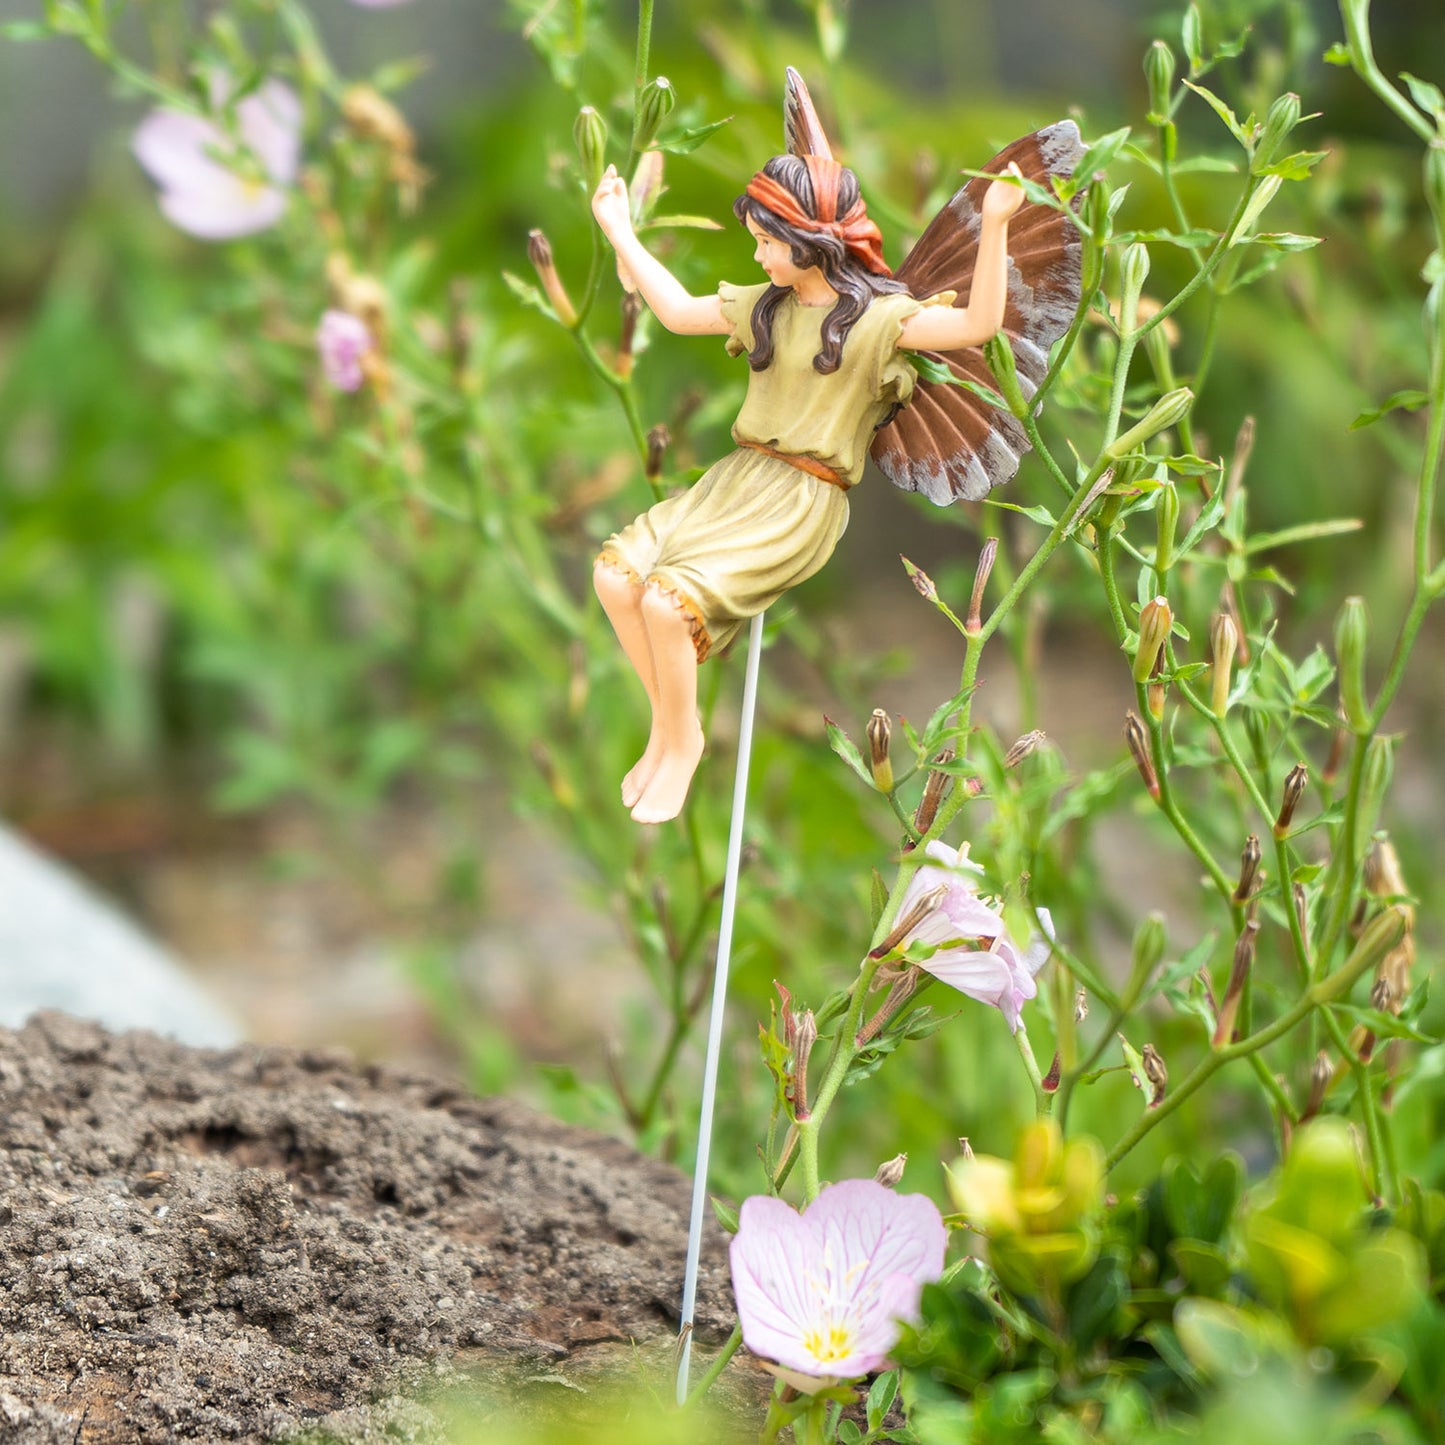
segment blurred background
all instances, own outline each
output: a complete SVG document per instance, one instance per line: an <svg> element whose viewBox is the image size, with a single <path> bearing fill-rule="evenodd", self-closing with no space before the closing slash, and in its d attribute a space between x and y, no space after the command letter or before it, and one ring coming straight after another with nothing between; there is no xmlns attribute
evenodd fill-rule
<svg viewBox="0 0 1445 1445"><path fill-rule="evenodd" d="M78 873L162 946L239 1036L260 1041L338 1044L527 1095L594 1123L624 1125L601 1080L663 1029L637 961L666 929L657 889L705 899L721 848L740 655L711 668L715 776L667 841L631 840L611 781L643 737L642 701L617 674L585 583L591 548L649 501L622 417L558 331L509 292L500 273L527 275L527 231L542 226L577 287L592 244L568 159L577 100L612 102L634 20L627 6L591 5L605 62L564 86L521 32L548 22L548 7L428 0L382 9L316 0L314 14L337 69L359 78L419 56L418 76L395 92L432 183L370 259L408 306L422 341L445 353L458 280L465 286L491 427L453 416L457 458L483 447L482 476L531 477L521 501L555 545L557 595L588 620L570 641L512 603L521 585L505 568L468 577L441 523L393 509L369 546L357 546L359 414L316 389L308 336L325 298L313 265L308 301L260 241L212 247L169 229L127 144L148 103L119 91L76 43L0 43L0 814L11 833ZM1419 268L1426 254L1415 164L1401 128L1322 54L1341 32L1330 4L1227 0L1207 8L1213 35L1255 29L1250 57L1218 82L1246 95L1297 88L1311 113L1302 144L1332 152L1289 224L1327 240L1239 298L1222 324L1199 423L1214 455L1228 450L1246 415L1258 424L1248 483L1257 526L1354 515L1364 530L1280 554L1279 634L1301 656L1328 637L1340 596L1364 592L1385 633L1405 599L1410 421L1350 433L1348 422L1419 374ZM738 1108L767 1109L750 1037L776 976L820 980L861 952L869 871L886 857L889 821L833 761L821 737L825 710L859 738L872 707L921 721L958 685L957 637L907 586L900 551L965 600L979 544L977 508L937 513L874 475L855 496L854 523L834 562L773 618L755 788L761 843L740 939ZM818 94L867 184L903 215L927 215L960 167L981 166L998 143L1069 113L1094 137L1144 115L1143 51L1158 34L1178 47L1178 12L1139 0L852 0L846 56ZM819 73L814 5L693 1L659 8L652 61L701 121L735 119L700 151L668 159L669 209L729 223L668 236L669 258L691 278L751 279L749 249L729 221L731 198L778 141L782 65ZM989 655L979 709L1002 736L1042 727L1069 773L1119 766L1130 676L1103 631L1078 617L1067 575L1018 648ZM637 368L642 420L670 424L679 476L720 454L743 380L710 345L651 336ZM1440 865L1438 756L1445 683L1438 625L1397 709L1397 790L1390 825L1418 889ZM1146 820L1126 808L1101 824L1088 875L1103 902L1096 948L1123 956L1139 908L1162 907L1188 935L1194 870L1161 862ZM920 1106L919 1131L989 1133L989 1056L966 1040L929 1067L939 1094L976 1103ZM1445 10L1421 0L1375 7L1381 68L1445 78ZM84 1008L98 982L12 951L5 1021L41 1002ZM797 883L827 876L831 934L801 924ZM18 884L0 895L18 937L34 895ZM1137 226L1163 208L1147 177L1133 177ZM1024 467L1015 501L1040 500L1041 474ZM33 17L27 0L0 0L0 20ZM1180 125L1218 144L1199 106ZM1182 275L1161 247L1158 284Z"/></svg>

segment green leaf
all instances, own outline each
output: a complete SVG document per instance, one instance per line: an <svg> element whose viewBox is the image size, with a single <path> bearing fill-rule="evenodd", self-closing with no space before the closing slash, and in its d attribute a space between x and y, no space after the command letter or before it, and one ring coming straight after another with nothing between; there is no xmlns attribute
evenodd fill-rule
<svg viewBox="0 0 1445 1445"><path fill-rule="evenodd" d="M32 42L51 38L51 33L43 24L34 21L18 20L0 25L0 38L19 43Z"/></svg>
<svg viewBox="0 0 1445 1445"><path fill-rule="evenodd" d="M502 271L502 277L509 290L525 305L533 308L554 319L558 319L555 313L545 299L541 291L534 285L523 280L510 272Z"/></svg>
<svg viewBox="0 0 1445 1445"><path fill-rule="evenodd" d="M1204 67L1202 28L1202 18L1198 5L1192 2L1186 11L1181 23L1181 40L1185 54L1189 61L1191 74L1198 74Z"/></svg>
<svg viewBox="0 0 1445 1445"><path fill-rule="evenodd" d="M1400 1038L1429 1045L1439 1044L1441 1040L1423 1032L1404 1019L1385 1011L1345 1004L1336 1004L1337 1008L1357 1023L1363 1025L1378 1037L1387 1038Z"/></svg>
<svg viewBox="0 0 1445 1445"><path fill-rule="evenodd" d="M869 1432L875 1432L881 1428L883 1421L897 1396L899 1387L899 1373L895 1368L879 1375L870 1387L866 1401L866 1415Z"/></svg>
<svg viewBox="0 0 1445 1445"><path fill-rule="evenodd" d="M1241 1311L1213 1301L1187 1297L1179 1303L1175 1313L1175 1328L1179 1341L1191 1363L1206 1375L1220 1380L1241 1379L1253 1373L1259 1366L1259 1349L1246 1317Z"/></svg>
<svg viewBox="0 0 1445 1445"><path fill-rule="evenodd" d="M1414 411L1429 404L1430 398L1428 393L1419 390L1408 389L1395 392L1376 408L1368 409L1360 414L1350 425L1350 430L1358 430L1374 424L1394 410Z"/></svg>
<svg viewBox="0 0 1445 1445"><path fill-rule="evenodd" d="M1176 1239L1168 1245L1168 1253L1193 1293L1208 1297L1220 1294L1231 1277L1232 1268L1228 1256L1218 1246L1191 1239Z"/></svg>
<svg viewBox="0 0 1445 1445"><path fill-rule="evenodd" d="M1275 251L1291 253L1307 250L1321 243L1322 238L1295 233L1283 232L1281 233L1254 233L1247 238L1249 243L1264 246Z"/></svg>
<svg viewBox="0 0 1445 1445"><path fill-rule="evenodd" d="M1085 1276L1070 1287L1067 1304L1068 1336L1073 1346L1082 1354L1112 1331L1116 1325L1120 1308L1127 1297L1129 1289L1128 1280L1120 1261L1112 1255L1101 1255Z"/></svg>
<svg viewBox="0 0 1445 1445"><path fill-rule="evenodd" d="M1220 98L1207 89L1184 79L1183 84L1204 99L1225 124L1238 143L1248 152L1252 149L1252 141L1230 107Z"/></svg>
<svg viewBox="0 0 1445 1445"><path fill-rule="evenodd" d="M1018 513L1043 526L1053 528L1057 519L1042 505L1027 507L997 500L990 496L982 499L986 505L996 507Z"/></svg>
<svg viewBox="0 0 1445 1445"><path fill-rule="evenodd" d="M1418 78L1408 72L1401 72L1400 77L1406 84L1415 103L1423 112L1439 126L1445 123L1445 95L1435 84Z"/></svg>
<svg viewBox="0 0 1445 1445"><path fill-rule="evenodd" d="M1363 520L1351 518L1338 518L1303 524L1268 533L1259 534L1246 540L1243 550L1246 556L1299 542L1352 533L1361 530L1364 525Z"/></svg>
<svg viewBox="0 0 1445 1445"><path fill-rule="evenodd" d="M1130 128L1124 127L1107 134L1090 144L1075 167L1075 175L1086 180L1101 171L1106 171L1124 148L1130 135Z"/></svg>
<svg viewBox="0 0 1445 1445"><path fill-rule="evenodd" d="M1141 1091L1147 1108L1152 1092L1152 1087L1144 1067L1142 1056L1129 1042L1125 1036L1120 1033L1119 1038L1127 1067L1135 1087Z"/></svg>
<svg viewBox="0 0 1445 1445"><path fill-rule="evenodd" d="M710 1202L714 1215L722 1229L729 1235L733 1235L738 1232L739 1224L739 1212L738 1208L716 1196L710 1196Z"/></svg>
<svg viewBox="0 0 1445 1445"><path fill-rule="evenodd" d="M1259 170L1258 174L1262 176L1279 176L1287 180L1306 180L1314 169L1330 152L1324 151L1295 153Z"/></svg>
<svg viewBox="0 0 1445 1445"><path fill-rule="evenodd" d="M1116 238L1120 245L1136 242L1170 244L1186 249L1203 249L1213 245L1219 238L1219 232L1197 227L1184 231L1174 231L1166 229L1145 230L1122 233Z"/></svg>
<svg viewBox="0 0 1445 1445"><path fill-rule="evenodd" d="M732 122L731 116L712 123L672 131L658 137L654 144L655 148L674 154L688 154L697 149L719 130Z"/></svg>
<svg viewBox="0 0 1445 1445"><path fill-rule="evenodd" d="M706 216L687 214L672 214L655 217L640 228L644 231L668 228L684 228L720 231L724 229L722 224Z"/></svg>
<svg viewBox="0 0 1445 1445"><path fill-rule="evenodd" d="M830 720L824 717L827 738L832 749L865 783L872 790L876 790L870 771L864 762L858 749L845 732Z"/></svg>
<svg viewBox="0 0 1445 1445"><path fill-rule="evenodd" d="M1352 65L1352 55L1348 46L1342 42L1336 42L1329 47L1322 57L1325 63L1337 66L1348 67Z"/></svg>

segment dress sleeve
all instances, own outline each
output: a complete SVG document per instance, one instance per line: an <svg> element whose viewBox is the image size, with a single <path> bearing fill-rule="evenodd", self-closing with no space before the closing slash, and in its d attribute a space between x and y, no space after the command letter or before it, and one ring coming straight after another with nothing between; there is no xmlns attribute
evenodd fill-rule
<svg viewBox="0 0 1445 1445"><path fill-rule="evenodd" d="M906 404L911 397L917 377L916 371L898 344L904 324L926 305L935 304L934 298L922 302L903 292L879 297L869 307L869 318L878 317L878 327L875 337L877 347L878 367L875 395L890 406Z"/></svg>
<svg viewBox="0 0 1445 1445"><path fill-rule="evenodd" d="M732 328L724 345L729 355L737 356L751 351L755 343L751 320L753 310L757 302L768 288L768 283L750 286L740 286L724 281L719 284L718 291L724 318Z"/></svg>

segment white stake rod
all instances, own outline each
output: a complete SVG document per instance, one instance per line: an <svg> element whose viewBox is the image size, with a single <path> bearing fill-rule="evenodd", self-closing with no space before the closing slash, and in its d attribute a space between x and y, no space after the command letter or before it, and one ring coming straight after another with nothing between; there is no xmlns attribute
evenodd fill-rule
<svg viewBox="0 0 1445 1445"><path fill-rule="evenodd" d="M702 1231L707 1205L707 1181L714 1108L721 1047L741 851L764 617L761 613L751 620L734 790L703 1085L681 1314L681 1331L676 1391L678 1405L686 1403Z"/></svg>

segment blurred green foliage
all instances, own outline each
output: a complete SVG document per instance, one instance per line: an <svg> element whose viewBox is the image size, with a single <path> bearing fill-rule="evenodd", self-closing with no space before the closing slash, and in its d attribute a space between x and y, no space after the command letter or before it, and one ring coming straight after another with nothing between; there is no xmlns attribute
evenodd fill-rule
<svg viewBox="0 0 1445 1445"><path fill-rule="evenodd" d="M1108 1142L1114 1205L1096 1235L1095 1199L1038 1205L1050 1241L1090 1223L1039 1297L1000 1306L975 1265L934 1291L905 1356L918 1439L1058 1440L1184 1439L1150 1397L1197 1416L1202 1437L1416 1440L1402 1412L1438 1431L1441 1118L1439 1018L1410 969L1439 926L1409 904L1431 876L1439 840L1413 841L1388 802L1397 725L1415 722L1411 770L1433 755L1428 682L1399 691L1439 578L1430 511L1442 413L1441 218L1427 203L1431 92L1406 81L1416 141L1374 109L1364 131L1313 118L1314 95L1369 92L1319 59L1342 25L1295 0L1220 0L1159 19L1148 84L1081 117L1091 152L1074 195L1095 271L1039 424L1037 453L1005 495L943 514L916 507L917 549L945 607L964 612L983 535L1000 541L985 632L950 639L959 668L929 726L896 728L891 797L830 753L815 698L828 694L845 762L886 679L908 669L907 637L883 657L842 645L830 619L856 585L835 566L770 617L735 970L735 1018L766 1017L777 978L822 1026L816 1119L790 1117L787 1051L772 1033L772 1082L737 1025L715 1155L718 1189L734 1197L817 1175L865 1174L900 1150L929 1161L961 1135L1005 1155L1035 1112ZM626 360L618 285L588 214L573 121L586 104L606 123L606 158L631 173L638 83L665 72L678 99L657 130L667 190L644 207L648 241L695 290L751 275L728 205L777 140L780 56L808 71L897 255L991 144L1054 117L1041 103L901 94L864 69L833 1L697 7L698 44L663 25L640 66L630 12L592 0L511 6L536 62L424 154L436 180L414 209L409 145L346 118L355 84L405 105L406 63L355 81L338 74L297 0L247 0L131 57L110 7L46 0L46 25L11 38L71 35L109 66L123 96L204 111L206 70L286 77L306 102L305 172L277 230L211 251L166 228L117 143L43 269L8 285L11 328L0 348L0 629L27 661L24 713L141 772L196 757L228 810L302 801L333 822L332 862L386 895L387 862L358 847L360 825L398 794L423 799L453 843L422 929L406 916L417 984L485 1087L520 1090L686 1163L728 811L737 661L709 665L702 682L712 753L679 824L639 831L616 802L614 785L643 742L642 704L589 590L589 560L602 537L721 453L744 380L720 349L660 337L644 313ZM473 809L485 792L545 824L585 868L647 982L609 1080L524 1060L469 993L456 962L487 901L487 863ZM1032 1007L1022 1069L998 1016L915 978L918 992L863 1046L856 1035L879 966L916 967L906 943L877 952L929 829L914 812L929 776L948 783L940 823L967 835L1012 923L1051 909L1060 945ZM1081 739L1037 697L1048 642L1106 638L1123 712L1145 606L1168 599L1160 665L1138 664L1134 752ZM1362 1129L1371 1211L1342 1193L1343 1136L1331 1133L1332 1218L1316 1219L1299 1146L1238 1231L1242 1166L1179 1164L1239 1148L1253 1171L1321 1111ZM371 304L382 370L354 397L327 388L314 353L321 311ZM995 628L1020 684L1009 729L973 715L980 654ZM1341 1317L1364 1287L1386 1294L1373 1323L1398 1329L1367 1370ZM527 267L532 229L544 230L579 327ZM1346 0L1344 62L1373 87L1358 0ZM1379 876L1384 828L1401 838L1406 882ZM1189 388L1162 435L1138 433L1158 399ZM1211 676L1222 607L1244 646ZM1279 812L1301 759L1311 778L1295 817ZM1015 759L1009 745L1037 727L1054 738ZM669 439L650 478L648 432L661 423Z"/></svg>

